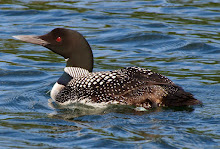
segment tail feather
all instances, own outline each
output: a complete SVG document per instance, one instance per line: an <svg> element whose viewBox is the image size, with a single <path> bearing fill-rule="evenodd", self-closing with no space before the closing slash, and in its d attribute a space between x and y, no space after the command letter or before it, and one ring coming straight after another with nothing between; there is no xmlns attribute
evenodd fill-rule
<svg viewBox="0 0 220 149"><path fill-rule="evenodd" d="M194 95L190 94L192 93L186 92L180 87L178 87L178 90L176 92L172 93L168 93L168 94L163 100L163 104L166 106L187 106L201 104L203 103L192 96Z"/></svg>

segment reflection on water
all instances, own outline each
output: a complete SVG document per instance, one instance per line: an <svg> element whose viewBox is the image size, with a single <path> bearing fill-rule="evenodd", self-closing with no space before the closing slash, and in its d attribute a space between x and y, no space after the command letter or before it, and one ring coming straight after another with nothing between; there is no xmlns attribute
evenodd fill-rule
<svg viewBox="0 0 220 149"><path fill-rule="evenodd" d="M14 1L2 0L0 4L0 83L0 143L2 148L71 148L95 148L99 147L106 148L218 148L220 140L219 129L220 113L219 109L220 71L220 53L219 18L220 2L214 0L178 1L170 0L164 1L160 0L144 1L97 1L93 0L87 1L61 1L57 0L43 1L26 1L18 0ZM61 107L47 101L50 97L49 92L56 81L62 73L65 63L63 58L41 47L25 43L12 39L12 35L29 34L42 35L56 27L63 27L77 30L85 36L93 49L95 60L94 71L106 71L131 66L144 67L163 74L167 76L187 91L191 92L204 103L203 107L199 106L186 108L161 108L151 109L144 112L135 111L133 107L121 106L112 106L102 109L93 108L81 105L69 107Z"/></svg>

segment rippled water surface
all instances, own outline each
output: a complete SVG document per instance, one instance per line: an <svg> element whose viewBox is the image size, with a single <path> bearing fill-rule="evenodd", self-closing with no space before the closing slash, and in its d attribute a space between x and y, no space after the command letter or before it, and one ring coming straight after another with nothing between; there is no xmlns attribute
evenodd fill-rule
<svg viewBox="0 0 220 149"><path fill-rule="evenodd" d="M70 1L49 0L41 1L33 0L29 1L21 0L0 0L0 7L0 127L0 147L5 148L84 148L201 148L220 148L220 16L220 1L216 0L153 0L139 1L121 0L117 1L111 0L96 0ZM142 112L136 112L129 107L111 106L105 109L94 109L86 106L72 107L51 107L49 92L53 85L62 73L65 63L62 57L53 53L42 47L26 43L13 39L13 35L26 34L33 34L42 35L57 27L62 27L77 30L86 37L93 49L95 59L94 71L103 71L117 69L129 66L140 66L164 74L186 90L192 93L203 102L204 106L198 106L191 108L157 108Z"/></svg>

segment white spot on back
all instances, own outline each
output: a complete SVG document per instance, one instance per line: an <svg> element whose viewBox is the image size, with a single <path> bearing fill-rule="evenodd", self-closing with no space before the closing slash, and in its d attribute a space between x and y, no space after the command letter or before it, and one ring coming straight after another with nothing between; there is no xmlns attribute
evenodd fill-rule
<svg viewBox="0 0 220 149"><path fill-rule="evenodd" d="M116 77L117 76L112 76L112 79L115 79Z"/></svg>

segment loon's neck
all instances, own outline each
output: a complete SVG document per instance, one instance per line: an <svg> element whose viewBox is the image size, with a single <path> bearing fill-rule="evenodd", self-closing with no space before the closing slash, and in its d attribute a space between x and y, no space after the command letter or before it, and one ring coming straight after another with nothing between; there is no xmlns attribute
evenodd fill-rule
<svg viewBox="0 0 220 149"><path fill-rule="evenodd" d="M66 68L70 67L71 68L80 68L88 70L90 72L92 72L93 68L93 57L92 53L87 55L86 54L83 56L78 56L80 57L74 56L72 57L67 59L66 62Z"/></svg>
<svg viewBox="0 0 220 149"><path fill-rule="evenodd" d="M91 48L89 44L84 37L80 34L79 33L80 37L78 37L79 42L71 43L74 45L67 47L67 55L63 55L65 59L66 58L67 58L66 67L79 67L88 70L90 72L92 72L93 68L93 62L94 64L93 55Z"/></svg>
<svg viewBox="0 0 220 149"><path fill-rule="evenodd" d="M65 86L74 78L81 77L85 75L88 75L89 73L89 71L85 69L77 67L65 67L64 69L64 73L62 75L58 80L57 83L60 84L64 85Z"/></svg>
<svg viewBox="0 0 220 149"><path fill-rule="evenodd" d="M80 77L85 76L83 75L88 75L89 73L90 72L86 69L78 67L65 67L64 70L65 74L66 73L73 78Z"/></svg>

